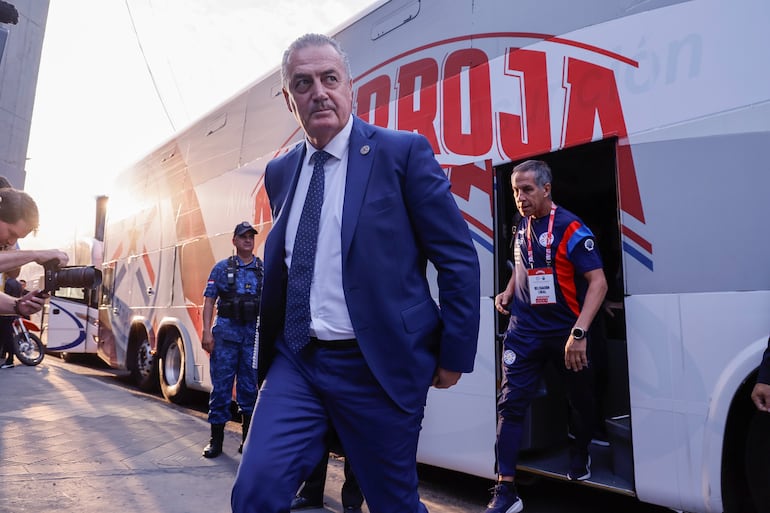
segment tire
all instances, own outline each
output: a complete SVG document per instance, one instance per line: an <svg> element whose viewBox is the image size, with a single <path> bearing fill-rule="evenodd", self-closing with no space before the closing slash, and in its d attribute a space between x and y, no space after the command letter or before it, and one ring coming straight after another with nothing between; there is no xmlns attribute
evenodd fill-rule
<svg viewBox="0 0 770 513"><path fill-rule="evenodd" d="M14 336L13 343L14 352L17 358L24 364L30 366L38 365L43 360L45 353L45 348L42 342L38 336L32 333L20 333Z"/></svg>
<svg viewBox="0 0 770 513"><path fill-rule="evenodd" d="M175 334L164 344L159 364L161 392L165 399L176 404L183 404L188 400L189 396L186 380L185 371L186 358L183 341L179 335Z"/></svg>
<svg viewBox="0 0 770 513"><path fill-rule="evenodd" d="M133 349L132 362L130 367L132 380L139 389L145 392L153 392L157 390L158 378L158 368L157 361L152 352L152 348L146 334L142 334L137 344L132 344Z"/></svg>

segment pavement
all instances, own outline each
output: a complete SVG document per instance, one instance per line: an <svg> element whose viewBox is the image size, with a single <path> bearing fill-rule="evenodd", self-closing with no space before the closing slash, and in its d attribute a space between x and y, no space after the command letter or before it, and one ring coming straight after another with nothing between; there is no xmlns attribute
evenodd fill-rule
<svg viewBox="0 0 770 513"><path fill-rule="evenodd" d="M19 365L10 369L0 369L0 513L47 512L68 513L197 513L225 513L230 511L230 493L239 462L240 423L228 422L223 455L213 459L202 458L201 453L209 438L209 426L203 414L196 415L154 397L121 385L110 370L96 371L104 374L103 379L77 371L77 367L49 355L36 368ZM338 512L342 510L339 500L342 480L342 462L331 458L327 481L325 509L305 510L306 513Z"/></svg>

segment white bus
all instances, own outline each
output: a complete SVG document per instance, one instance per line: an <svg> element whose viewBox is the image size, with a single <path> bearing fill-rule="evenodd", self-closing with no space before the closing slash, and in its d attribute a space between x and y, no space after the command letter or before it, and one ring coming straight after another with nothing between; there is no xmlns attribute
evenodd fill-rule
<svg viewBox="0 0 770 513"><path fill-rule="evenodd" d="M770 146L770 3L763 0L635 1L394 0L378 3L334 33L349 53L353 70L356 115L372 123L426 135L445 170L475 241L482 267L481 327L475 369L451 389L430 391L419 449L420 462L493 479L500 338L507 321L495 313L493 297L507 282L511 223L514 213L509 180L512 166L527 158L545 159L554 168L554 199L583 218L599 235L604 260L615 262L625 312L607 344L609 382L602 391L611 445L593 448L593 477L579 486L601 487L674 509L699 512L742 511L746 497L743 458L750 388L770 331L770 269L761 256L770 253L766 222L770 217L770 172L765 152ZM160 386L166 399L180 402L188 389L210 390L209 363L199 341L204 284L214 262L231 254L231 227L245 219L258 226L257 247L261 249L272 222L262 182L266 163L302 138L295 121L286 109L277 68L162 145L121 176L110 198L105 237L98 342L98 354L114 367L129 369L142 387ZM562 479L566 466L567 420L558 381L547 378L530 412L520 464L523 471Z"/></svg>

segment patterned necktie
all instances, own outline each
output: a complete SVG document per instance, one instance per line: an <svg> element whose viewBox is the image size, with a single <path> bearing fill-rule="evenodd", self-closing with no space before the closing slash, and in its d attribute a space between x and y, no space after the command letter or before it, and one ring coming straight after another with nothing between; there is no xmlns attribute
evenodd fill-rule
<svg viewBox="0 0 770 513"><path fill-rule="evenodd" d="M314 168L298 226L292 254L291 265L288 276L286 310L284 332L286 343L297 354L309 341L310 311L310 289L313 275L320 217L324 194L324 165L331 155L324 151L318 151L311 157L314 161Z"/></svg>

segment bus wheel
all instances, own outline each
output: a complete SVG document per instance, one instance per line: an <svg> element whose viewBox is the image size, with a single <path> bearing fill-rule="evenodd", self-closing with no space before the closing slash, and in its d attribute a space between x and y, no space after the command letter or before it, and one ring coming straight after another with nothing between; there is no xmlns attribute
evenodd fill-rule
<svg viewBox="0 0 770 513"><path fill-rule="evenodd" d="M168 401L179 404L184 403L187 399L188 391L185 380L185 356L184 345L180 336L175 333L163 347L160 360L160 382L162 394Z"/></svg>
<svg viewBox="0 0 770 513"><path fill-rule="evenodd" d="M152 353L152 349L147 335L143 333L140 336L138 341L131 352L133 359L130 366L132 380L140 390L147 392L151 392L156 390L157 382L157 363Z"/></svg>

